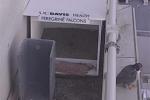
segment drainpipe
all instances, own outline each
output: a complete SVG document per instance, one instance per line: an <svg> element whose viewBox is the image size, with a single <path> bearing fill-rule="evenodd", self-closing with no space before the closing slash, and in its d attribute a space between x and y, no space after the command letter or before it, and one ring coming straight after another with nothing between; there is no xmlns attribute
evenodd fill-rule
<svg viewBox="0 0 150 100"><path fill-rule="evenodd" d="M105 97L106 95L105 99L106 98L105 100L116 100L116 50L117 46L116 42L118 34L117 25L116 26L117 22L116 23L117 15L117 0L109 0L108 10L108 14L106 22L107 22L106 29L106 44L107 50L106 48L107 56L107 67L106 82L106 90Z"/></svg>

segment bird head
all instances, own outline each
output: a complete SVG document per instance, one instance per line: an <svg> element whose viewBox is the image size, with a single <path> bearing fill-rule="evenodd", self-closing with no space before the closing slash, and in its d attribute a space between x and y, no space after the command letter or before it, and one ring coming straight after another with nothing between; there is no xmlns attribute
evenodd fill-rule
<svg viewBox="0 0 150 100"><path fill-rule="evenodd" d="M133 67L137 70L135 71L139 71L141 69L143 65L141 63L137 63L133 65L135 66Z"/></svg>

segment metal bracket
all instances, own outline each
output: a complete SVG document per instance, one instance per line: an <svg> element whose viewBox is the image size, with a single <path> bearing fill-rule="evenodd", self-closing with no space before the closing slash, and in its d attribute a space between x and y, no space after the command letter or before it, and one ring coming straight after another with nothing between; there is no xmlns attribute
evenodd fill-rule
<svg viewBox="0 0 150 100"><path fill-rule="evenodd" d="M117 39L116 41L118 42L119 41L121 37L118 30L120 29L116 26L118 25L115 26L107 25L106 30L106 34L107 32L106 37L106 41L109 41L110 34L114 34L115 32ZM107 49L112 46L114 46L116 48L117 54L118 54L120 50L120 46L115 42L111 41L107 43L106 42L105 48L105 52L109 50Z"/></svg>
<svg viewBox="0 0 150 100"><path fill-rule="evenodd" d="M116 48L117 54L118 54L120 50L120 46L118 45L116 44L118 43L116 43L112 41L108 43L105 45L105 52L109 50L107 49L112 46L114 46Z"/></svg>

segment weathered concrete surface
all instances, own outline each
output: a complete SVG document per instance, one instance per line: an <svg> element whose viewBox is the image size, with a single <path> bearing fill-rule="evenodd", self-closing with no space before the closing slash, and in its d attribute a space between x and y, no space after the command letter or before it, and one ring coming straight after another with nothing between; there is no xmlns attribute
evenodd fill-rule
<svg viewBox="0 0 150 100"><path fill-rule="evenodd" d="M12 88L11 87L14 80L13 79L16 71L15 60L17 53L17 49L22 40L26 37L26 17L25 19L22 15L22 12L25 6L25 1L27 0L0 0L0 37L0 100L7 100L9 93Z"/></svg>
<svg viewBox="0 0 150 100"><path fill-rule="evenodd" d="M101 100L101 86L102 80L98 78L57 78L56 81L56 100Z"/></svg>
<svg viewBox="0 0 150 100"><path fill-rule="evenodd" d="M126 65L133 64L136 62L136 48L135 39L134 22L134 18L132 10L132 7L130 6L120 6L120 12L118 12L118 23L120 27L120 31L119 32L121 35L120 43L119 43L121 48L120 49L120 53L123 53L121 54L117 57L117 75ZM126 89L122 87L117 87L117 100L127 100L125 99L132 100L138 100L137 87L136 87L133 89L132 90ZM135 85L136 86L137 86L136 82Z"/></svg>

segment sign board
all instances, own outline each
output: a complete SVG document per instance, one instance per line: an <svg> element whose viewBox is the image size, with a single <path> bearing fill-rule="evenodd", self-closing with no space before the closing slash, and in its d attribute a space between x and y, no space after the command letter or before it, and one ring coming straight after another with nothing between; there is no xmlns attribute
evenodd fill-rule
<svg viewBox="0 0 150 100"><path fill-rule="evenodd" d="M106 6L107 0L30 0L27 5L25 9L24 14L26 16L37 16L39 20L40 21L51 22L68 23L88 24L90 23L90 20L105 20L106 14Z"/></svg>
<svg viewBox="0 0 150 100"><path fill-rule="evenodd" d="M39 20L40 21L49 22L53 22L66 23L70 23L85 24L90 24L90 21L89 16L91 15L86 14L82 14L68 13L61 13L47 12L40 11L39 14L39 18L38 16Z"/></svg>

